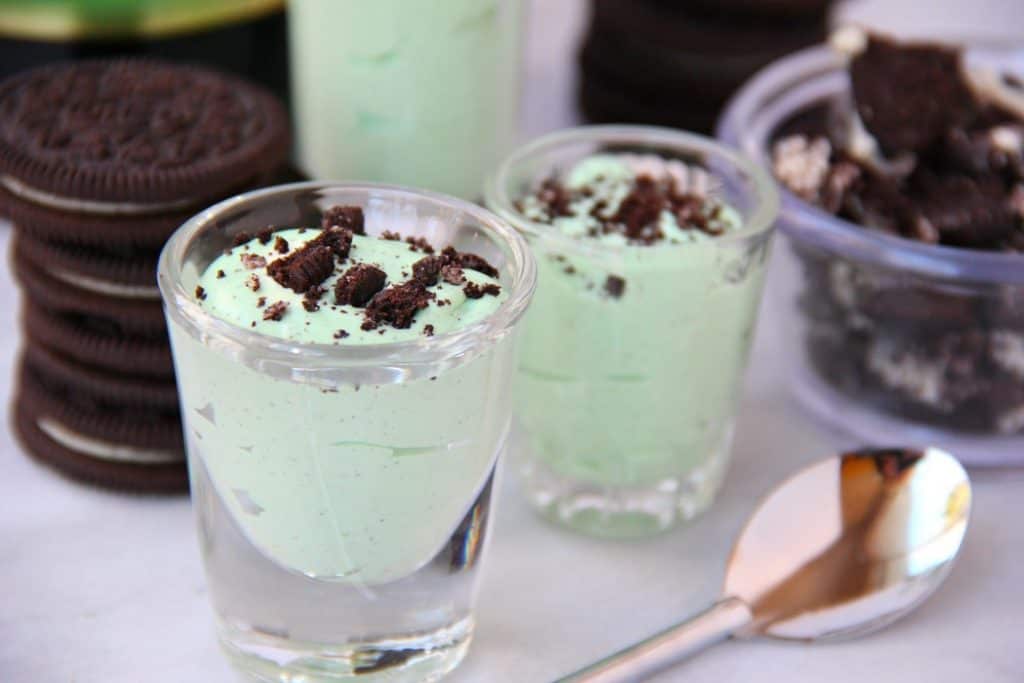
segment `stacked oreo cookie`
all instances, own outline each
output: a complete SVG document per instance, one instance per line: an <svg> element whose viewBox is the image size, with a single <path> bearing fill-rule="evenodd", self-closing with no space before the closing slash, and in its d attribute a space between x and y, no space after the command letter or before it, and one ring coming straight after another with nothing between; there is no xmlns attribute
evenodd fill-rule
<svg viewBox="0 0 1024 683"><path fill-rule="evenodd" d="M280 102L260 88L221 73L158 62L118 60L56 65L25 72L0 83L0 210L15 226L9 262L22 290L23 353L19 365L12 420L27 453L75 478L115 488L139 491L185 490L187 480L173 368L156 279L157 258L166 238L190 216L217 200L269 182L284 161L290 143L287 116Z"/></svg>
<svg viewBox="0 0 1024 683"><path fill-rule="evenodd" d="M710 133L721 109L731 94L760 68L786 54L826 39L829 0L593 0L589 29L580 53L581 76L578 102L585 117L592 122L648 123Z"/></svg>

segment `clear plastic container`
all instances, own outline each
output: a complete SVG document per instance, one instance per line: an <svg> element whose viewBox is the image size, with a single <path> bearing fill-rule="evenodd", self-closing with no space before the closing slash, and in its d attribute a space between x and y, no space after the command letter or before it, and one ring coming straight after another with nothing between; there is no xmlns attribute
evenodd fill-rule
<svg viewBox="0 0 1024 683"><path fill-rule="evenodd" d="M200 545L222 645L240 670L265 681L434 681L461 661L470 642L481 554L487 533L496 460L505 448L510 423L515 331L534 290L535 268L526 244L508 225L476 205L422 191L364 184L303 183L258 190L221 203L189 220L170 240L159 262L159 284L165 301L178 381ZM353 346L292 342L234 326L206 312L193 295L199 276L241 231L252 234L269 226L319 225L321 212L336 204L363 206L368 234L395 230L477 253L496 265L508 297L490 316L461 328L411 341Z"/></svg>
<svg viewBox="0 0 1024 683"><path fill-rule="evenodd" d="M1024 255L976 251L926 244L868 230L829 214L784 190L780 229L785 236L780 257L793 260L779 290L788 317L782 324L790 338L785 346L795 353L792 388L802 404L825 423L868 444L941 445L972 466L1024 464ZM718 136L766 166L771 166L771 146L775 130L797 113L847 93L850 85L842 61L825 47L799 52L763 70L736 95L719 122ZM977 49L968 52L968 61L1021 73L1020 54Z"/></svg>
<svg viewBox="0 0 1024 683"><path fill-rule="evenodd" d="M714 140L674 130L642 126L592 126L567 130L542 137L511 154L491 178L486 190L487 205L525 234L538 260L538 293L526 319L517 380L517 414L528 432L531 448L517 454L524 491L533 505L552 521L592 535L626 537L654 534L701 513L712 503L728 464L737 408L779 199L768 174ZM541 183L593 154L612 149L681 162L708 179L718 199L738 213L739 229L712 239L679 244L617 245L570 237L547 225L531 221L517 209L517 201ZM604 294L609 282L618 280L621 289L614 297Z"/></svg>

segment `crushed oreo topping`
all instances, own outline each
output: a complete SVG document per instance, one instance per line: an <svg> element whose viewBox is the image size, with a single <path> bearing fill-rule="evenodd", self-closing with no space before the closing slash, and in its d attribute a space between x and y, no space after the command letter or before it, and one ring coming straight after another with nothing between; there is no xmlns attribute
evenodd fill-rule
<svg viewBox="0 0 1024 683"><path fill-rule="evenodd" d="M441 278L447 283L455 285L460 285L466 281L462 266L457 264L449 263L441 267Z"/></svg>
<svg viewBox="0 0 1024 683"><path fill-rule="evenodd" d="M288 302L284 301L277 301L266 308L263 313L263 320L268 321L280 321L285 314L288 308Z"/></svg>
<svg viewBox="0 0 1024 683"><path fill-rule="evenodd" d="M443 262L441 258L431 256L427 256L414 263L412 267L413 273L413 279L428 287L432 286L437 284L441 273Z"/></svg>
<svg viewBox="0 0 1024 683"><path fill-rule="evenodd" d="M338 329L333 335L333 339L342 339L346 338L351 335L347 331L343 329Z"/></svg>
<svg viewBox="0 0 1024 683"><path fill-rule="evenodd" d="M773 145L773 170L777 179L795 194L828 212L870 229L925 243L992 251L1024 252L1024 171L1024 118L973 87L960 50L934 44L901 43L873 36L849 65L854 105L841 98L799 113L782 125ZM856 132L858 115L864 126Z"/></svg>
<svg viewBox="0 0 1024 683"><path fill-rule="evenodd" d="M978 105L961 72L961 54L959 50L935 44L903 45L873 35L869 39L866 49L852 60L849 71L857 110L867 130L878 140L883 150L890 153L903 151L918 152L924 150L937 141L949 130L969 123L978 113Z"/></svg>
<svg viewBox="0 0 1024 683"><path fill-rule="evenodd" d="M479 299L486 295L497 296L501 290L500 286L493 283L488 283L481 286L473 282L469 282L464 286L463 291L467 298L474 299Z"/></svg>
<svg viewBox="0 0 1024 683"><path fill-rule="evenodd" d="M416 313L427 306L436 296L422 284L414 279L405 283L388 287L375 295L366 308L362 325L362 330L373 330L384 324L400 329L409 328Z"/></svg>
<svg viewBox="0 0 1024 683"><path fill-rule="evenodd" d="M305 292L302 303L305 310L309 312L314 312L320 310L319 301L327 291L324 288L318 285L314 285Z"/></svg>
<svg viewBox="0 0 1024 683"><path fill-rule="evenodd" d="M474 270L490 277L498 278L500 272L485 259L473 253L459 252L453 247L449 246L441 251L441 257L443 265L456 265L466 269Z"/></svg>
<svg viewBox="0 0 1024 683"><path fill-rule="evenodd" d="M434 248L423 236L410 236L405 238L405 242L409 244L411 251L421 251L427 254L434 254Z"/></svg>
<svg viewBox="0 0 1024 683"><path fill-rule="evenodd" d="M259 232L257 235L258 242L262 245L265 245L269 243L273 236L274 228L268 228Z"/></svg>
<svg viewBox="0 0 1024 683"><path fill-rule="evenodd" d="M431 323L424 326L423 331L426 336L430 337L434 336L434 327Z"/></svg>
<svg viewBox="0 0 1024 683"><path fill-rule="evenodd" d="M257 307L259 308L263 308L266 304L266 297L262 296L258 298L257 303Z"/></svg>
<svg viewBox="0 0 1024 683"><path fill-rule="evenodd" d="M234 236L232 240L232 246L237 247L242 245L252 240L252 234L245 231L241 231Z"/></svg>
<svg viewBox="0 0 1024 683"><path fill-rule="evenodd" d="M336 282L334 290L335 303L339 305L351 305L357 307L364 307L385 286L386 276L384 271L372 265L363 263L353 266L346 271Z"/></svg>
<svg viewBox="0 0 1024 683"><path fill-rule="evenodd" d="M226 273L221 269L219 269L216 274L216 278L218 279L222 279L226 277Z"/></svg>
<svg viewBox="0 0 1024 683"><path fill-rule="evenodd" d="M395 231L385 230L380 233L380 239L388 241L401 241L403 236L399 233Z"/></svg>
<svg viewBox="0 0 1024 683"><path fill-rule="evenodd" d="M678 161L643 158L629 162L633 178L611 181L599 176L592 183L578 187L565 186L559 178L548 178L533 192L517 203L518 210L532 220L553 225L560 218L573 217L583 220L586 226L584 234L589 237L620 234L632 245L652 245L668 239L662 224L666 214L672 217L681 230L697 230L713 237L724 232L727 226L722 221L721 205L708 194L706 172L700 169L692 169Z"/></svg>
<svg viewBox="0 0 1024 683"><path fill-rule="evenodd" d="M342 229L349 230L354 234L361 235L365 235L365 220L362 208L358 206L345 206L339 205L330 208L323 214L321 222L321 227L326 230L337 227Z"/></svg>
<svg viewBox="0 0 1024 683"><path fill-rule="evenodd" d="M254 292L259 291L261 285L260 280L257 274L253 273L246 281L245 286Z"/></svg>
<svg viewBox="0 0 1024 683"><path fill-rule="evenodd" d="M614 298L621 298L624 293L626 285L626 281L621 277L614 275L608 275L604 284L604 291L610 296Z"/></svg>
<svg viewBox="0 0 1024 683"><path fill-rule="evenodd" d="M264 267L267 265L266 259L262 256L250 253L240 253L240 259L245 269L252 270Z"/></svg>
<svg viewBox="0 0 1024 683"><path fill-rule="evenodd" d="M319 285L333 273L335 263L334 252L327 244L318 243L319 237L291 254L271 262L267 267L267 273L281 285L298 293L304 293L312 287Z"/></svg>
<svg viewBox="0 0 1024 683"><path fill-rule="evenodd" d="M195 297L201 301L207 299L207 294L205 290L202 286L197 285L195 291Z"/></svg>
<svg viewBox="0 0 1024 683"><path fill-rule="evenodd" d="M289 244L283 237L279 236L275 238L274 246L274 250L281 254L287 253L290 249Z"/></svg>

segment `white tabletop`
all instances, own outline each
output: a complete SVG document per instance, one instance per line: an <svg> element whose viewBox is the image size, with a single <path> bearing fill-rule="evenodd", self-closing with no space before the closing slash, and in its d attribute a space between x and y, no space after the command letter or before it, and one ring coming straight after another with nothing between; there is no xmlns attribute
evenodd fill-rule
<svg viewBox="0 0 1024 683"><path fill-rule="evenodd" d="M732 469L719 500L702 519L659 538L635 542L601 542L562 532L535 518L517 494L514 476L504 476L482 582L476 640L465 663L450 679L456 683L527 683L547 681L700 608L715 598L731 539L761 496L791 470L846 445L838 436L821 431L788 400L777 306L772 295L781 273L792 264L773 262L740 419ZM236 680L216 646L188 500L117 495L72 484L25 458L7 430L0 439L0 682L217 683ZM974 471L975 513L962 556L945 585L919 611L880 634L846 644L813 646L759 642L729 642L656 679L661 682L713 683L755 681L1020 683L1024 670L1024 470ZM582 16L578 0L534 0L524 128L531 134L572 123L570 56ZM0 270L0 377L10 377L19 340L16 323L16 294L5 266ZM9 228L0 225L0 245L6 253ZM11 387L4 382L5 404Z"/></svg>

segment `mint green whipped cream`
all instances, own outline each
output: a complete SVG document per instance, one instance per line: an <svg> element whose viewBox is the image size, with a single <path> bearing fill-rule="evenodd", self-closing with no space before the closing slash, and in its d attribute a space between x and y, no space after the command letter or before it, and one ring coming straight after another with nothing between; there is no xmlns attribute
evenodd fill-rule
<svg viewBox="0 0 1024 683"><path fill-rule="evenodd" d="M724 469L731 438L735 409L758 306L764 269L765 251L753 251L746 241L721 239L744 226L740 212L718 199L715 181L704 170L650 156L601 154L584 159L561 175L562 185L573 193L568 216L553 216L534 194L520 198L521 215L543 234L530 236L538 264L538 291L526 318L518 381L518 411L530 435L536 457L557 476L599 487L669 487L691 493L695 486L709 502ZM656 221L664 237L649 244L632 242L621 232L604 233L594 214L613 217L641 174L676 185L676 189L705 197L704 212L717 236L680 221L670 212L663 210ZM550 224L550 240L537 223Z"/></svg>
<svg viewBox="0 0 1024 683"><path fill-rule="evenodd" d="M363 309L348 305L334 305L333 287L345 270L360 263L372 264L387 273L386 286L411 280L413 263L429 255L421 251L411 251L408 243L371 236L354 235L349 258L335 265L335 271L321 286L327 290L318 303L319 310L310 312L303 307L303 295L281 285L266 273L266 266L250 268L245 265L257 256L268 264L301 248L321 233L320 229L293 228L273 233L287 241L290 250L283 254L274 249L275 238L263 245L255 238L221 255L206 268L199 282L206 296L200 303L211 314L245 329L297 342L354 345L396 342L424 337L428 324L436 335L480 321L495 311L508 296L504 290L496 296L489 295L476 299L468 298L463 291L463 286L441 281L429 290L437 296L425 309L418 312L410 328L400 329L387 325L371 330L362 330ZM288 304L280 320L264 320L264 311L279 300ZM465 281L482 285L499 281L476 271L464 268ZM254 276L258 282L258 288L254 288Z"/></svg>

